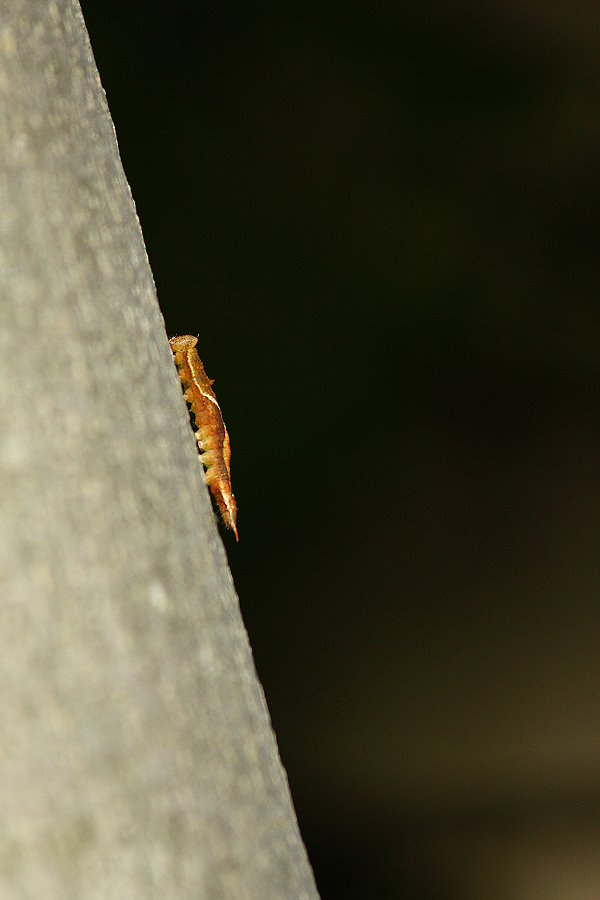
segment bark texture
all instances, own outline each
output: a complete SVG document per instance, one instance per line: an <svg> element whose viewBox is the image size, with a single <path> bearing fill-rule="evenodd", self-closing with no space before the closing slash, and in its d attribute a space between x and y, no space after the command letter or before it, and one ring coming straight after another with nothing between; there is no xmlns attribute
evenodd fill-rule
<svg viewBox="0 0 600 900"><path fill-rule="evenodd" d="M114 132L77 0L0 0L0 617L0 897L310 898L316 893L207 492L187 412L161 316L134 206L119 158Z"/></svg>

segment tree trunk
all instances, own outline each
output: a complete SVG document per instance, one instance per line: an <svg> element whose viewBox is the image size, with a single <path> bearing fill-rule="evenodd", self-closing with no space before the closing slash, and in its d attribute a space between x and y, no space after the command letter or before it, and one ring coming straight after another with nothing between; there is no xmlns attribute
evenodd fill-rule
<svg viewBox="0 0 600 900"><path fill-rule="evenodd" d="M0 897L310 898L316 893L207 492L178 377L172 359L131 195L121 166L113 129L77 0L0 0L0 631L2 647L0 658Z"/></svg>

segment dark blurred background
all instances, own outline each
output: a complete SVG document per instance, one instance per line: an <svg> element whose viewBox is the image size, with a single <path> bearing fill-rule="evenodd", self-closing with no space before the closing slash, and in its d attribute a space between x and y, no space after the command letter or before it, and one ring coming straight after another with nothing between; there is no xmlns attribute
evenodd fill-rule
<svg viewBox="0 0 600 900"><path fill-rule="evenodd" d="M169 334L200 332L199 349L216 388L231 435L241 544L224 539L304 836L323 899L356 897L473 900L575 900L600 897L600 390L598 223L600 202L600 5L589 2L350 2L150 2L82 0L85 17L139 214Z"/></svg>

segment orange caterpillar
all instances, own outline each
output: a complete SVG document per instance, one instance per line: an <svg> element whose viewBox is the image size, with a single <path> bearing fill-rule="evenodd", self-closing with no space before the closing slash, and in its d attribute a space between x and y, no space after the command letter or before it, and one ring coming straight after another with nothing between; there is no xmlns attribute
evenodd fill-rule
<svg viewBox="0 0 600 900"><path fill-rule="evenodd" d="M236 523L237 507L231 486L230 460L231 456L230 442L218 402L212 389L213 380L208 377L196 350L197 338L191 335L184 335L172 338L169 342L184 390L184 397L189 404L195 419L197 429L195 436L201 452L200 457L205 468L205 480L215 499L221 513L225 525L235 533L236 542L239 538Z"/></svg>

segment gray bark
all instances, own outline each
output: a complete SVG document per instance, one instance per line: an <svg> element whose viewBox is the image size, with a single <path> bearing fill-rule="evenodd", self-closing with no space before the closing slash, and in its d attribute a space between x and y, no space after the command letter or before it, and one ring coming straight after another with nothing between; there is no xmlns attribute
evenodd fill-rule
<svg viewBox="0 0 600 900"><path fill-rule="evenodd" d="M120 162L114 133L77 0L0 0L0 563L0 897L309 898L316 894L212 509L162 319L131 195Z"/></svg>

